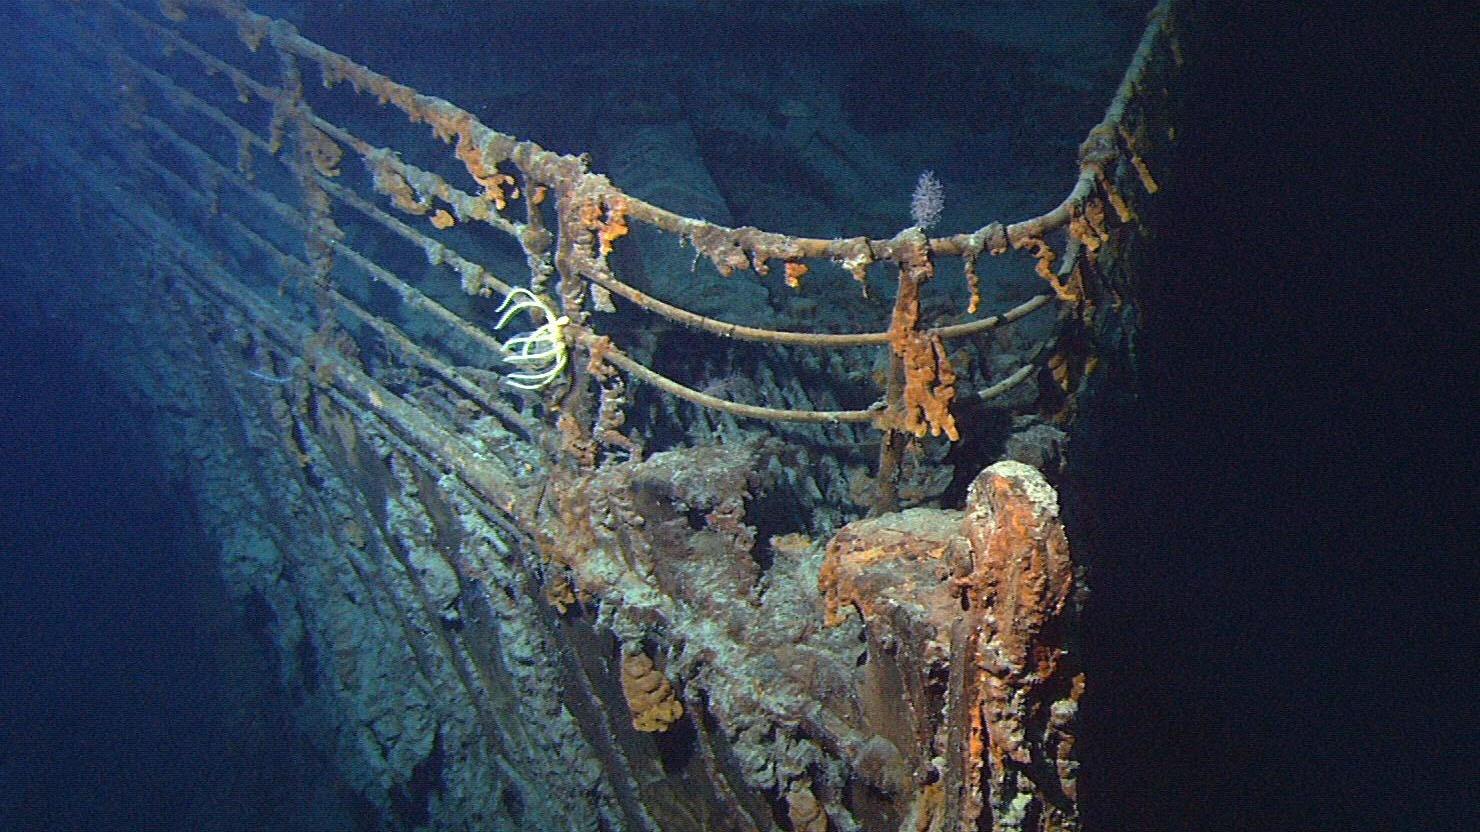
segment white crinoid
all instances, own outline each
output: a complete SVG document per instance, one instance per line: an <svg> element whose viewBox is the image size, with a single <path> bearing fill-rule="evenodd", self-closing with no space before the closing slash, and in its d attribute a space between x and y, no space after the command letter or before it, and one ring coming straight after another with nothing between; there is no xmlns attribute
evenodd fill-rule
<svg viewBox="0 0 1480 832"><path fill-rule="evenodd" d="M501 344L504 361L520 369L503 377L505 382L516 388L533 391L543 389L558 378L567 365L567 347L564 337L564 328L570 322L567 316L557 315L548 303L531 291L522 287L511 290L497 311L502 313L494 328L501 329L519 312L533 312L532 317L542 321L534 330L510 338Z"/></svg>

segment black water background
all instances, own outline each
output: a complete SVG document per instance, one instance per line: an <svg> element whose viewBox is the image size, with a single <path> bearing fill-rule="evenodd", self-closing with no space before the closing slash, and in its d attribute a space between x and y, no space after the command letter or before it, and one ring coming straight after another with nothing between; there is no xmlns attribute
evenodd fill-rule
<svg viewBox="0 0 1480 832"><path fill-rule="evenodd" d="M1086 624L1091 670L1084 783L1088 828L1133 830L1463 830L1480 828L1473 795L1480 778L1480 711L1474 691L1480 667L1473 383L1477 313L1472 255L1461 241L1475 202L1473 15L1416 16L1409 4L1284 8L1206 2L1185 37L1189 117L1179 158L1155 215L1158 263L1145 278L1147 387L1143 402L1120 423L1124 443L1098 470L1093 595Z"/></svg>

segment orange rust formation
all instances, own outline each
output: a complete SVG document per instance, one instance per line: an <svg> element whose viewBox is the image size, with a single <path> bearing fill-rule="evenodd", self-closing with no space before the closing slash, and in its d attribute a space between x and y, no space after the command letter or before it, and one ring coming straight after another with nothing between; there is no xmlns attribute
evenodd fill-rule
<svg viewBox="0 0 1480 832"><path fill-rule="evenodd" d="M952 549L964 545L958 527L959 513L927 509L912 509L845 525L828 543L826 556L819 574L819 590L824 598L825 622L829 627L841 624L846 618L845 606L853 606L866 622L889 617L900 603L919 605L927 619L945 627L953 619L950 608L956 605L954 588L949 582Z"/></svg>
<svg viewBox="0 0 1480 832"><path fill-rule="evenodd" d="M413 189L399 169L392 165L387 157L372 163L371 168L374 189L379 193L390 197L394 205L402 211L416 215L424 215L431 209L432 201L428 198L422 196Z"/></svg>
<svg viewBox="0 0 1480 832"><path fill-rule="evenodd" d="M801 282L803 277L808 273L809 269L804 263L789 261L784 264L784 280L787 286L796 290L800 290L802 286Z"/></svg>
<svg viewBox="0 0 1480 832"><path fill-rule="evenodd" d="M891 743L944 764L915 774L944 790L936 805L918 807L923 828L974 829L984 817L994 832L1078 830L1074 721L1085 680L1070 649L1082 586L1070 556L1053 489L1036 470L1017 462L1000 462L983 471L972 484L964 513L922 508L848 524L830 541L818 582L830 626L844 622L846 605L858 609L872 645L897 645L892 656L879 656L903 676L945 674L950 678L942 701L923 693L907 696L913 729L893 732ZM880 730L888 732L890 717L881 717Z"/></svg>
<svg viewBox="0 0 1480 832"><path fill-rule="evenodd" d="M623 654L621 679L622 688L632 716L633 727L640 732L664 732L683 715L683 707L677 698L670 682L655 666L651 658L639 649Z"/></svg>
<svg viewBox="0 0 1480 832"><path fill-rule="evenodd" d="M506 209L508 200L518 198L518 190L513 177L498 170L491 153L477 146L468 119L458 119L453 122L456 126L455 156L463 162L469 174L483 189L482 198L491 201L498 210ZM446 138L447 122L434 122L434 128L440 137Z"/></svg>
<svg viewBox="0 0 1480 832"><path fill-rule="evenodd" d="M906 245L900 248L899 283L889 331L889 343L902 369L903 381L902 399L885 415L882 427L904 431L918 437L946 435L952 442L960 438L950 407L955 395L956 375L939 333L920 330L920 287L934 276L926 242L918 228L904 234Z"/></svg>
<svg viewBox="0 0 1480 832"><path fill-rule="evenodd" d="M969 611L978 611L985 626L975 661L976 701L985 731L986 768L975 769L986 781L995 818L1011 814L1024 799L1037 810L1037 828L1047 830L1078 829L1073 724L1085 680L1073 660L1069 644L1082 593L1058 511L1056 496L1037 471L1017 463L998 463L979 476L970 487L963 524L972 555L969 571L957 578Z"/></svg>
<svg viewBox="0 0 1480 832"><path fill-rule="evenodd" d="M827 817L821 805L810 788L810 784L796 783L786 794L788 819L794 832L827 832L829 826Z"/></svg>
<svg viewBox="0 0 1480 832"><path fill-rule="evenodd" d="M611 198L606 201L606 212L605 219L595 221L592 227L596 230L599 243L599 253L603 258L612 252L614 241L629 233L629 229L626 219L627 203L625 199L617 198Z"/></svg>

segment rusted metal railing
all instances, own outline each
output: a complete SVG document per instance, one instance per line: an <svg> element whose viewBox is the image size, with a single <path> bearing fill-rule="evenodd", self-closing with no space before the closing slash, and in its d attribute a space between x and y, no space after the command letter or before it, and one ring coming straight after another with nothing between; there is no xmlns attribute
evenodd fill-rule
<svg viewBox="0 0 1480 832"><path fill-rule="evenodd" d="M992 222L972 232L929 239L915 227L887 239L797 237L749 228L729 228L685 217L627 194L575 156L557 154L487 127L466 110L403 85L299 35L290 25L252 12L233 0L182 0L160 4L167 21L181 22L189 8L207 9L234 24L243 43L254 52L266 47L276 53L282 76L276 85L262 82L171 28L115 0L106 1L119 17L164 49L177 50L232 84L240 100L260 99L272 108L265 137L130 56L118 55L119 66L153 86L167 101L204 117L229 133L239 146L236 176L202 149L191 157L211 159L213 174L251 194L261 190L246 176L254 150L279 158L292 167L301 187L304 209L290 214L280 202L270 208L305 234L310 263L325 281L332 256L343 257L395 289L403 300L496 352L499 340L404 282L340 240L331 203L344 204L456 271L467 293L506 295L524 287L564 321L553 349L573 351L568 384L552 375L547 393L571 411L606 364L687 402L745 418L822 424L867 423L887 433L880 465L886 480L896 435L957 435L951 411L956 376L943 342L1007 325L1055 301L1078 302L1073 273L1080 251L1093 251L1103 236L1107 205L1129 219L1106 171L1118 155L1136 153L1121 121L1149 51L1164 29L1150 26L1113 102L1081 148L1080 173L1066 199L1041 216L1007 224ZM784 409L727 400L666 377L627 355L593 325L585 300L589 292L617 297L678 324L720 336L768 344L826 348L889 345L893 362L881 401L861 410ZM861 280L873 263L893 263L899 284L889 328L881 332L839 333L782 331L717 320L646 294L616 276L607 258L633 222L645 224L689 242L724 275L748 268L764 274L777 261L795 286L811 267L804 261L829 260ZM298 62L317 65L325 87L343 82L429 127L447 143L482 193L469 193L315 113L304 99ZM982 252L995 255L1016 249L1030 251L1053 290L995 315L949 326L927 327L920 320L919 287L932 278L937 258L960 257L977 307L975 264ZM527 280L502 280L477 262L332 181L346 147L364 161L378 190L403 214L427 217L437 230L460 223L482 223L512 238L526 255ZM1032 374L1027 366L978 393L997 396ZM1072 250L1061 260L1044 237L1067 226ZM143 123L176 146L190 143L155 119ZM553 194L554 231L545 227L543 201ZM294 155L280 153L287 140L294 144ZM551 300L548 280L560 278Z"/></svg>

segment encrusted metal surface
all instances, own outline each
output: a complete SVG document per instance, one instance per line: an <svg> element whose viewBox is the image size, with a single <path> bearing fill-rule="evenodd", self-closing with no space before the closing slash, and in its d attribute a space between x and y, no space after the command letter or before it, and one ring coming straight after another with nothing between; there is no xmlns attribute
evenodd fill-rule
<svg viewBox="0 0 1480 832"><path fill-rule="evenodd" d="M887 239L812 239L706 223L640 200L568 157L489 129L465 110L401 85L229 0L172 0L153 10L111 0L74 9L72 25L105 43L107 69L83 56L56 79L91 91L116 117L55 126L47 153L61 168L131 177L132 190L101 186L87 198L138 245L141 293L120 300L136 316L156 398L184 405L171 412L202 508L240 601L269 610L284 683L297 693L302 726L333 751L344 779L385 828L902 831L1078 829L1074 718L1084 685L1072 637L1082 588L1049 481L1062 463L1062 437L1100 361L1124 354L1130 295L1122 258L1137 236L1136 205L1156 190L1156 153L1172 138L1155 119L1160 85L1178 61L1168 10L1159 8L1118 97L1081 148L1079 177L1061 204L1039 217L934 239L915 226ZM623 253L639 258L656 237L725 273L774 271L795 289L827 267L876 283L885 263L896 286L888 330L839 333L734 324L666 302L620 277ZM979 255L1027 250L1052 291L978 319L931 325L918 295L943 258L961 258L969 277ZM429 126L472 181L472 193L327 119L312 107L308 68ZM971 479L944 462L967 414L1016 426L1003 446L1019 461L998 461ZM657 369L680 326L724 339L680 381ZM1049 307L1060 313L1041 344L1014 342L1011 325ZM614 305L659 319L649 330L607 326ZM497 332L504 297L530 319L526 332ZM971 482L963 511L933 508L956 480ZM480 245L470 228L512 243L518 254ZM409 246L428 266L416 275L394 246ZM246 51L228 61L223 22ZM1059 229L1068 243L1056 254L1045 236ZM341 168L352 155L366 163L362 176Z"/></svg>

